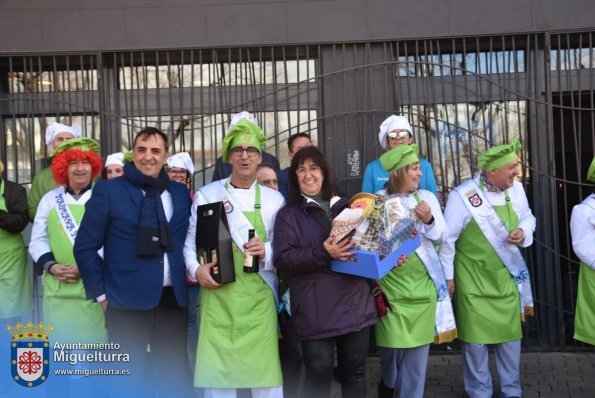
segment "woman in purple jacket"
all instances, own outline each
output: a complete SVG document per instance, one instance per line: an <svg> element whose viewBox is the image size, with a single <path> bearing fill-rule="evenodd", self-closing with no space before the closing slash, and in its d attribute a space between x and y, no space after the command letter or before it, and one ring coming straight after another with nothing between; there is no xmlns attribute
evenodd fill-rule
<svg viewBox="0 0 595 398"><path fill-rule="evenodd" d="M337 197L329 165L323 154L315 147L302 148L294 157L288 173L289 196L287 205L278 212L274 229L274 264L289 276L292 322L302 346L306 375L304 397L326 398L330 396L333 373L335 345L341 378L343 397L365 397L365 362L369 339L369 327L377 322L376 309L366 281L362 278L333 272L330 266L331 259L347 259L352 255L349 251L353 244L348 240L334 244L330 235L332 219L348 205L345 199Z"/></svg>

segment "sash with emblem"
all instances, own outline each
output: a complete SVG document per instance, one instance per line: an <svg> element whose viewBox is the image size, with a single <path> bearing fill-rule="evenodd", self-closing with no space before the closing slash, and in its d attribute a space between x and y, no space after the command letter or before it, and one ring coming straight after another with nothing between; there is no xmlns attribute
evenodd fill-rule
<svg viewBox="0 0 595 398"><path fill-rule="evenodd" d="M455 191L460 195L473 218L489 243L513 278L520 294L520 311L522 315L533 315L534 311L534 304L531 287L529 272L527 266L519 248L515 245L507 242L509 232L484 194L476 179L470 179L456 188Z"/></svg>

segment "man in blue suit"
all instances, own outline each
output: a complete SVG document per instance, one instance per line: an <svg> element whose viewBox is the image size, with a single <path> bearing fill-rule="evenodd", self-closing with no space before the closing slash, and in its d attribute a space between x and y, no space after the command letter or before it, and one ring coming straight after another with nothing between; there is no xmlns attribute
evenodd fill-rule
<svg viewBox="0 0 595 398"><path fill-rule="evenodd" d="M74 253L86 291L87 299L99 301L104 309L109 340L121 345L120 353L130 353L130 361L119 368L132 367L132 376L118 377L118 387L122 382L137 392L140 386L161 390L164 396L186 395L191 385L189 369L185 360L187 332L186 324L188 295L186 283L183 250L190 212L190 198L187 188L182 184L170 181L163 167L168 154L167 136L158 129L149 127L140 132L135 138L133 149L133 162L124 165L124 176L110 180L102 180L94 186L92 199L86 203L86 211L75 242ZM103 246L103 258L97 253Z"/></svg>

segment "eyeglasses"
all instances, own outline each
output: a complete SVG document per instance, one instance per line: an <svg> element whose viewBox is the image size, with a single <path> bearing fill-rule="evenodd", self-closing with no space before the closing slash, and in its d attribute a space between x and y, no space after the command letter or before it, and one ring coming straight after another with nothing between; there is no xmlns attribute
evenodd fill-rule
<svg viewBox="0 0 595 398"><path fill-rule="evenodd" d="M411 135L407 130L403 130L401 131L393 131L388 133L388 139L393 140L403 140L411 136Z"/></svg>
<svg viewBox="0 0 595 398"><path fill-rule="evenodd" d="M304 167L306 166L301 166L296 169L296 174L299 176L303 176L307 174L308 173L312 174L317 173L322 173L322 169L319 166L315 165L310 165L309 168Z"/></svg>
<svg viewBox="0 0 595 398"><path fill-rule="evenodd" d="M185 169L177 169L171 168L167 170L167 172L169 175L178 176L186 176L187 172Z"/></svg>
<svg viewBox="0 0 595 398"><path fill-rule="evenodd" d="M240 146L236 147L235 147L230 150L231 155L237 157L241 157L245 151L249 157L254 157L258 155L260 153L258 149L254 147L250 147L244 148Z"/></svg>

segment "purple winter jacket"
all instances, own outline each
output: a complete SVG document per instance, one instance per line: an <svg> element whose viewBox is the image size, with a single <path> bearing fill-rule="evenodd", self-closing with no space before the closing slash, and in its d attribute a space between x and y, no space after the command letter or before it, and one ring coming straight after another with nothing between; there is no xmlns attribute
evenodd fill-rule
<svg viewBox="0 0 595 398"><path fill-rule="evenodd" d="M376 308L368 285L363 278L334 272L330 268L331 257L322 245L330 233L330 225L325 229L313 214L318 211L318 220L326 220L325 212L313 201L308 201L304 198L300 204L288 204L278 212L274 227L274 265L288 275L291 300L292 323L300 340L317 340L347 334L377 323ZM336 217L347 205L347 199L339 199L331 208L332 218Z"/></svg>

